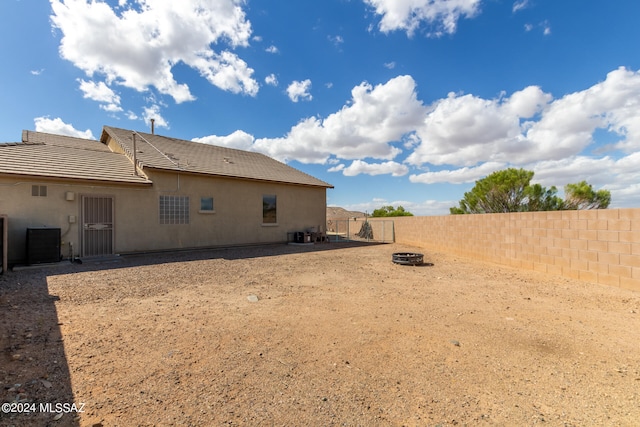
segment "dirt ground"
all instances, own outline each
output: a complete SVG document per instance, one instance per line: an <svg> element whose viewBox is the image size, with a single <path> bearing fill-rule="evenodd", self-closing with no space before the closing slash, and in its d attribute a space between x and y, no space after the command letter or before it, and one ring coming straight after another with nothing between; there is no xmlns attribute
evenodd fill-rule
<svg viewBox="0 0 640 427"><path fill-rule="evenodd" d="M445 426L460 425L637 426L640 419L640 293L481 263L403 245L340 244L288 245L135 256L10 272L0 277L0 402L12 402L0 416L1 426L218 426L222 425L333 426ZM404 266L391 263L393 252L424 252L427 266Z"/></svg>

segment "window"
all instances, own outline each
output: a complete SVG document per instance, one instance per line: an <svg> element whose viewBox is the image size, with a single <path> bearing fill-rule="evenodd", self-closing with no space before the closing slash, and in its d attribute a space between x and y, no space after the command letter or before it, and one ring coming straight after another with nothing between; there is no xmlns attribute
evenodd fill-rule
<svg viewBox="0 0 640 427"><path fill-rule="evenodd" d="M185 196L163 196L161 195L159 199L159 214L160 224L189 224L189 197Z"/></svg>
<svg viewBox="0 0 640 427"><path fill-rule="evenodd" d="M38 197L36 196L46 197L47 195L47 186L39 185L32 185L32 196Z"/></svg>
<svg viewBox="0 0 640 427"><path fill-rule="evenodd" d="M277 200L275 195L263 195L263 224L277 224Z"/></svg>
<svg viewBox="0 0 640 427"><path fill-rule="evenodd" d="M201 197L200 202L200 212L203 213L213 213L214 211L214 201L213 197Z"/></svg>

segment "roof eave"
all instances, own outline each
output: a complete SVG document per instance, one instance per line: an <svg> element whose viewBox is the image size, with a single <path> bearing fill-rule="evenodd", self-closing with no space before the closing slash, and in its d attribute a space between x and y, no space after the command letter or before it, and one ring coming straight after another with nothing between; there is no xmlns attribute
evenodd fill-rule
<svg viewBox="0 0 640 427"><path fill-rule="evenodd" d="M149 180L143 181L133 181L113 179L114 180L106 179L95 179L87 177L67 177L52 175L39 174L35 173L25 174L10 172L1 172L0 176L20 178L27 178L33 180L42 179L77 183L78 182L85 182L93 184L97 183L125 185L142 186L152 186L153 182Z"/></svg>
<svg viewBox="0 0 640 427"><path fill-rule="evenodd" d="M230 174L229 175L200 172L196 171L191 171L184 169L167 168L147 166L143 169L150 170L154 170L164 172L182 173L207 177L212 177L250 181L255 182L274 183L290 185L302 186L320 188L329 188L331 189L336 188L332 185L327 183L321 184L316 184L278 180L263 179L259 178L246 177Z"/></svg>

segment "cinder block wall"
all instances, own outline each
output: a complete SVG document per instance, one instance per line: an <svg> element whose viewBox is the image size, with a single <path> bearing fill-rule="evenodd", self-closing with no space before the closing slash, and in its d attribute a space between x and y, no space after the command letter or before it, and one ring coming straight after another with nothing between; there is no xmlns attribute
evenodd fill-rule
<svg viewBox="0 0 640 427"><path fill-rule="evenodd" d="M418 246L429 250L440 251L520 268L540 271L597 283L640 291L640 209L609 209L597 210L436 216L394 218L396 242Z"/></svg>

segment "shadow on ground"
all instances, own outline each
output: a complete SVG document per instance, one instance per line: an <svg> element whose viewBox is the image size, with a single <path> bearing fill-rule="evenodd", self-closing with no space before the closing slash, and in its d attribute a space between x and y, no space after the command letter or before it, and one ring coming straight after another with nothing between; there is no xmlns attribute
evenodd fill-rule
<svg viewBox="0 0 640 427"><path fill-rule="evenodd" d="M0 412L0 426L78 426L79 424L73 411L74 398L70 379L70 375L55 304L57 297L48 293L47 276L44 271L30 271L22 273L6 273L0 276L0 401L2 405ZM75 407L79 409L77 401Z"/></svg>
<svg viewBox="0 0 640 427"><path fill-rule="evenodd" d="M52 264L29 266L15 266L12 272L19 274L25 271L40 270L48 274L53 275L84 271L97 271L138 266L217 259L234 260L276 256L301 253L340 250L357 247L366 247L383 245L387 243L347 241L335 243L295 244L269 244L245 246L194 249L131 253L108 257L79 259L74 264L67 260Z"/></svg>
<svg viewBox="0 0 640 427"><path fill-rule="evenodd" d="M68 363L65 352L56 305L58 297L49 293L48 278L56 275L90 271L98 271L139 266L213 259L237 260L290 254L340 250L357 247L367 247L381 243L351 242L307 245L289 245L283 244L246 247L239 247L129 254L120 256L82 260L76 263L65 261L59 263L17 268L0 276L0 403L5 404L0 412L0 426L40 426L73 427L80 425L74 410L82 408L82 402L75 402Z"/></svg>

